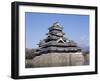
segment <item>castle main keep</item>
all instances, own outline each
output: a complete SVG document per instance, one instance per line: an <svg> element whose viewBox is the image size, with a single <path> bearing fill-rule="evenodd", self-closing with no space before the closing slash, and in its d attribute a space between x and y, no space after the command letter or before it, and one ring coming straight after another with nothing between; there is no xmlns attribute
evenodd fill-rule
<svg viewBox="0 0 100 81"><path fill-rule="evenodd" d="M69 39L64 36L66 34L63 32L63 28L65 27L60 26L60 25L57 21L55 24L54 22L52 26L48 28L49 32L45 34L47 35L45 39L41 40L38 45L38 47L34 52L33 54L35 54L35 56L32 60L32 63L34 67L44 67L59 66L72 66L83 65L84 63L84 57L82 53L82 49L72 40Z"/></svg>

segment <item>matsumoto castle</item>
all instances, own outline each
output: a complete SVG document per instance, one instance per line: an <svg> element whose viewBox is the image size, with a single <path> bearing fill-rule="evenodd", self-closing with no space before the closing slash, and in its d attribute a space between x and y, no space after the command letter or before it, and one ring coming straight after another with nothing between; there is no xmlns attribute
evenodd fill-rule
<svg viewBox="0 0 100 81"><path fill-rule="evenodd" d="M33 67L44 67L59 66L72 66L83 65L84 63L84 57L82 51L82 50L74 41L69 39L64 36L66 34L63 31L63 27L61 26L60 25L57 21L55 24L54 22L52 26L48 28L49 32L45 34L47 35L45 39L43 39L39 42L38 47L33 53L33 55L34 55L36 56L32 59L31 63L32 62Z"/></svg>
<svg viewBox="0 0 100 81"><path fill-rule="evenodd" d="M68 53L72 52L73 53L77 52L81 52L81 48L77 46L77 44L72 40L67 39L69 38L64 37L65 33L63 31L63 26L62 28L58 22L54 23L51 27L48 28L49 31L46 35L48 36L46 38L40 41L38 45L39 45L39 47L35 53L37 53L37 56L39 54L53 52L62 53L60 52L64 53Z"/></svg>

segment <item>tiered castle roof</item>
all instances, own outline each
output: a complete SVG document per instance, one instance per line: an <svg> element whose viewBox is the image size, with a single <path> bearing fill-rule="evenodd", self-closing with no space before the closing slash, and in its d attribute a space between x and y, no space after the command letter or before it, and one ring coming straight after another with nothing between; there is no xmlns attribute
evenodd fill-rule
<svg viewBox="0 0 100 81"><path fill-rule="evenodd" d="M77 46L77 44L72 40L67 39L69 38L64 37L65 33L63 31L63 26L62 28L58 22L57 22L55 23L50 27L49 28L48 27L49 31L46 35L47 35L47 37L39 42L39 49L38 53L42 53L55 52L80 52L81 50L81 48Z"/></svg>

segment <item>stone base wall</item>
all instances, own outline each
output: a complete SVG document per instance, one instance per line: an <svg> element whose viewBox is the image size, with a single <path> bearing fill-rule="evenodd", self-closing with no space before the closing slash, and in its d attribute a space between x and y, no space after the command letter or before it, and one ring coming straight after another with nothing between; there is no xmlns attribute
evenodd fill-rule
<svg viewBox="0 0 100 81"><path fill-rule="evenodd" d="M83 65L84 63L84 57L82 53L80 52L76 52L78 53L53 53L43 54L39 56L37 56L33 59L30 61L33 63L31 63L33 67L46 67L59 66L74 66Z"/></svg>

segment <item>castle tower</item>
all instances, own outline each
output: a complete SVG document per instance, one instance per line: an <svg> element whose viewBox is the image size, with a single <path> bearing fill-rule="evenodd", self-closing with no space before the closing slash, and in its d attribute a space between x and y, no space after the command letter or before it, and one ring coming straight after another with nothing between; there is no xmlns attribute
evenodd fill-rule
<svg viewBox="0 0 100 81"><path fill-rule="evenodd" d="M32 63L34 67L45 67L60 66L72 66L83 65L84 63L84 56L83 56L81 48L79 47L78 46L75 42L63 36L66 34L63 32L63 28L64 27L60 26L61 25L57 22L55 23L50 27L48 28L49 32L45 35L47 35L47 37L39 42L39 47L35 52L34 54L36 54L36 57L33 58Z"/></svg>
<svg viewBox="0 0 100 81"><path fill-rule="evenodd" d="M40 49L40 53L56 52L65 52L63 53L68 52L66 53L71 52L80 52L81 50L74 41L70 40L69 39L64 37L65 33L63 31L63 26L62 28L58 22L57 22L55 23L50 27L48 28L49 30L50 31L46 34L47 36L44 40L40 41L39 45Z"/></svg>

